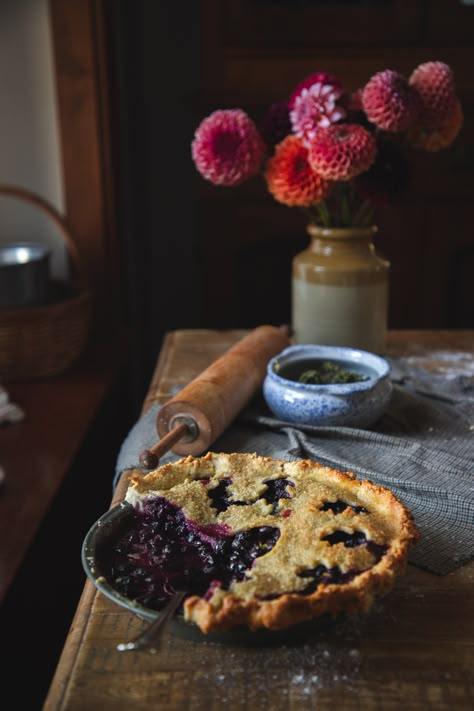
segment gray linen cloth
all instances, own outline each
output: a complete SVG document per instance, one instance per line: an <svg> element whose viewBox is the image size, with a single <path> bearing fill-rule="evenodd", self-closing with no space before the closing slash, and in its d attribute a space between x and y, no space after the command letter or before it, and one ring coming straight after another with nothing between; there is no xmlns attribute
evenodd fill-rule
<svg viewBox="0 0 474 711"><path fill-rule="evenodd" d="M351 470L360 478L368 479L391 490L411 510L421 534L421 540L412 550L409 560L413 564L438 574L447 574L474 557L474 460L473 456L474 412L474 379L463 373L454 377L429 372L402 359L391 358L394 388L390 404L381 419L370 429L294 425L273 418L259 396L212 445L214 452L251 452L284 460L311 459L341 470ZM159 407L154 406L135 424L121 447L117 462L114 485L123 470L137 466L139 452L156 444L157 436L155 421ZM160 459L160 464L179 459L177 455L168 453Z"/></svg>

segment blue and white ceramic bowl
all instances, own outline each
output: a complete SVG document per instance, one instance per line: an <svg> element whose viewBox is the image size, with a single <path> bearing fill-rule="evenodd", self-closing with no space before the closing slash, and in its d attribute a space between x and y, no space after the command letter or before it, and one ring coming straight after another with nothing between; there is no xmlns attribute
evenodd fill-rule
<svg viewBox="0 0 474 711"><path fill-rule="evenodd" d="M303 344L288 347L269 361L263 387L263 394L268 407L277 418L289 422L321 426L343 426L365 428L375 423L383 413L389 403L392 391L392 384L389 377L390 365L384 358L367 351L346 347ZM301 373L314 367L323 361L334 362L343 369L359 374L366 379L353 382L321 384L311 384L297 381Z"/></svg>

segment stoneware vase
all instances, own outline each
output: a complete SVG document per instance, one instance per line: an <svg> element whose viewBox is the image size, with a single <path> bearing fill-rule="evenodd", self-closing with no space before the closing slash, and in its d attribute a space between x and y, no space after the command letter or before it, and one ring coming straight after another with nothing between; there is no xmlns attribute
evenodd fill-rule
<svg viewBox="0 0 474 711"><path fill-rule="evenodd" d="M292 268L292 324L295 342L299 344L313 344L343 346L363 349L380 354L384 352L387 326L389 271L390 263L376 252L373 240L378 227L358 228L325 228L310 224L307 229L311 239L308 248L294 257Z"/></svg>

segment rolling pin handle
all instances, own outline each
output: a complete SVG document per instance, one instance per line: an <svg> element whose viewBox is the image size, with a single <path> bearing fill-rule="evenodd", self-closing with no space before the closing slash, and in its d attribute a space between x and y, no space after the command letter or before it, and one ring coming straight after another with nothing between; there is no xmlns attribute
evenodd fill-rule
<svg viewBox="0 0 474 711"><path fill-rule="evenodd" d="M191 443L198 437L200 432L198 423L192 415L188 414L182 414L178 413L171 418L169 424L169 430L171 431L175 429L175 428L184 424L186 428L183 435L179 438L182 442Z"/></svg>
<svg viewBox="0 0 474 711"><path fill-rule="evenodd" d="M191 442L196 439L199 433L199 428L194 418L186 415L177 414L170 420L168 433L158 442L152 448L143 450L139 456L139 462L142 467L148 470L155 469L159 464L159 460L162 455L171 449L176 442L180 441L187 442Z"/></svg>
<svg viewBox="0 0 474 711"><path fill-rule="evenodd" d="M159 459L156 454L149 450L145 449L140 453L139 458L139 462L142 467L147 470L151 470L156 469L159 463Z"/></svg>

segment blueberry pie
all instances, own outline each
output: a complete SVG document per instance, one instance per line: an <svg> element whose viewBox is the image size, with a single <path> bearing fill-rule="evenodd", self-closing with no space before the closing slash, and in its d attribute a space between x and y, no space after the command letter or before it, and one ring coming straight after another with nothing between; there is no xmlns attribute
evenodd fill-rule
<svg viewBox="0 0 474 711"><path fill-rule="evenodd" d="M107 579L125 596L153 609L161 609L175 590L185 590L187 594L183 607L184 617L205 632L230 629L242 625L253 630L261 627L277 630L326 614L353 613L369 610L375 596L389 591L397 574L403 572L409 548L419 537L410 513L391 492L368 481L359 481L351 472L341 472L307 460L287 462L250 454L227 454L209 453L200 459L189 456L144 475L137 471L132 474L126 499L134 508L133 525L115 542L108 564Z"/></svg>

